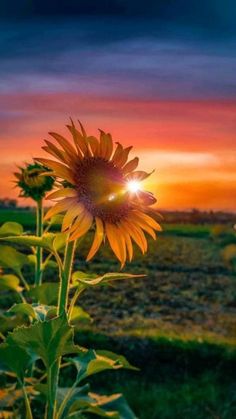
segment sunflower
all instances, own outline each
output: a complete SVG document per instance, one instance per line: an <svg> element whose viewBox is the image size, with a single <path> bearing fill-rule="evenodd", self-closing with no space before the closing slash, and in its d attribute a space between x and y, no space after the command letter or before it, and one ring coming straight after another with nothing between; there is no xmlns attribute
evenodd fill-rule
<svg viewBox="0 0 236 419"><path fill-rule="evenodd" d="M36 201L40 201L45 195L48 191L52 190L54 182L53 177L49 176L42 176L48 169L37 163L27 164L26 163L25 167L19 167L20 171L14 173L17 180L16 184L21 190L20 197L29 197Z"/></svg>
<svg viewBox="0 0 236 419"><path fill-rule="evenodd" d="M147 213L156 200L152 193L144 191L139 188L139 183L150 175L143 171L136 171L139 161L137 157L127 161L132 147L125 148L119 143L114 144L111 135L100 130L100 138L87 135L80 122L81 133L75 126L71 119L71 124L67 126L73 138L73 143L55 132L48 133L57 143L45 140L46 146L41 147L58 161L42 158L34 159L52 170L51 175L61 179L60 188L46 197L57 202L46 214L46 219L61 212L65 212L61 231L69 231L69 240L75 240L85 235L95 222L95 233L93 242L87 257L88 261L94 256L103 241L107 239L113 252L123 266L127 258L131 261L133 256L133 241L137 244L144 254L147 250L146 232L154 239L156 239L156 232L161 230L160 225Z"/></svg>

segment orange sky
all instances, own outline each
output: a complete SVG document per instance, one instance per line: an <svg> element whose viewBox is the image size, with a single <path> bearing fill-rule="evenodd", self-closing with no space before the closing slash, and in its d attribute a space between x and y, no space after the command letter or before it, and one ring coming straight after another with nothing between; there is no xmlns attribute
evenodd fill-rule
<svg viewBox="0 0 236 419"><path fill-rule="evenodd" d="M114 139L126 145L134 144L134 154L140 156L140 167L146 170L157 169L146 186L156 194L160 208L182 209L189 208L236 210L236 101L198 100L193 101L128 99L120 97L113 98L69 93L44 93L36 94L14 93L16 94L0 95L0 106L12 111L11 118L3 118L0 141L1 147L0 196L17 197L18 190L12 188L12 173L15 164L20 164L24 161L30 161L33 156L45 155L40 149L48 131L53 130L69 136L63 126L67 123L68 117L80 118L89 133L96 134L96 129L101 128L112 133ZM23 205L27 201L20 200Z"/></svg>

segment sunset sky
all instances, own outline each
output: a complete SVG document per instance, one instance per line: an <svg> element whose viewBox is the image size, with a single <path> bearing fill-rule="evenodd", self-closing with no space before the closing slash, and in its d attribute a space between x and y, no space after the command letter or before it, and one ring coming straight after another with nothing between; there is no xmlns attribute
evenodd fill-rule
<svg viewBox="0 0 236 419"><path fill-rule="evenodd" d="M43 2L25 0L23 10L16 1L15 6L9 10L9 2L3 1L0 12L2 16L0 27L0 142L1 154L0 177L0 197L16 197L18 192L13 188L12 175L16 164L31 160L33 156L45 155L40 149L48 131L57 131L66 134L65 126L70 116L81 120L91 134L96 134L97 127L112 133L114 139L127 145L134 144L134 154L140 156L140 167L146 170L156 169L148 186L157 196L160 208L179 209L189 209L194 208L236 210L236 6L234 1L156 1L141 2L147 6L138 7L135 1L101 1L100 8L94 8L94 1L72 1L70 8L67 1L55 2Z"/></svg>

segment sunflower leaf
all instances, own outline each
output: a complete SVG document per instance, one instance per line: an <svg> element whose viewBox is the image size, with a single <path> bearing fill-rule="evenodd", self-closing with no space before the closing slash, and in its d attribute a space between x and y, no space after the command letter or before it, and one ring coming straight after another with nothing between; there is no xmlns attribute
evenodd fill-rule
<svg viewBox="0 0 236 419"><path fill-rule="evenodd" d="M34 360L33 356L29 354L28 355L27 351L16 342L7 338L4 343L0 345L0 369L4 371L10 371L16 374L19 380L23 382L25 372L30 366Z"/></svg>
<svg viewBox="0 0 236 419"><path fill-rule="evenodd" d="M85 353L81 353L76 357L72 358L68 358L68 361L72 362L75 366L77 370L77 381L80 382L85 378L92 375L105 370L126 368L131 369L136 369L127 361L125 357L119 355L109 351L89 350Z"/></svg>
<svg viewBox="0 0 236 419"><path fill-rule="evenodd" d="M76 305L75 307L74 305L70 318L71 324L74 326L81 325L81 323L91 323L92 320L90 315L81 307Z"/></svg>
<svg viewBox="0 0 236 419"><path fill-rule="evenodd" d="M12 236L17 236L22 235L23 231L23 227L21 224L14 222L5 222L0 228L0 236L2 237L11 235Z"/></svg>
<svg viewBox="0 0 236 419"><path fill-rule="evenodd" d="M0 246L0 264L5 267L10 268L16 272L17 273L19 273L23 267L23 266L28 264L28 260L27 256L13 248L9 246Z"/></svg>
<svg viewBox="0 0 236 419"><path fill-rule="evenodd" d="M37 316L31 304L25 303L21 303L17 304L14 304L8 311L8 312L13 313L17 313L27 315L28 317L32 317L33 319L37 319Z"/></svg>
<svg viewBox="0 0 236 419"><path fill-rule="evenodd" d="M100 285L104 285L109 283L112 281L116 280L120 280L136 278L145 277L145 275L137 275L126 273L108 273L101 276L97 277L92 274L91 275L87 275L82 272L77 271L79 272L75 272L72 276L72 285L79 284L79 283L86 287L92 287Z"/></svg>
<svg viewBox="0 0 236 419"><path fill-rule="evenodd" d="M109 417L121 419L137 419L136 415L131 410L122 394L114 394L110 396L102 396L95 394L92 393L91 396L96 399L96 403L95 406L100 408L107 413L107 415L116 413L116 416L106 416ZM91 409L90 412L92 412Z"/></svg>
<svg viewBox="0 0 236 419"><path fill-rule="evenodd" d="M35 359L40 358L48 369L59 357L66 354L82 352L84 351L79 347L74 345L73 339L74 335L73 328L68 323L66 315L59 316L48 321L38 322L28 327L19 327L9 334L5 342L12 345L18 346L26 351L28 355Z"/></svg>
<svg viewBox="0 0 236 419"><path fill-rule="evenodd" d="M40 237L32 235L10 236L5 237L1 237L0 240L2 240L16 244L18 244L26 246L38 246L52 251L53 249L53 241L56 235L53 233L46 233L41 237Z"/></svg>
<svg viewBox="0 0 236 419"><path fill-rule="evenodd" d="M57 303L59 287L59 283L46 282L42 284L31 288L27 293L29 297L34 298L38 301L39 301L40 304L49 306L54 305Z"/></svg>
<svg viewBox="0 0 236 419"><path fill-rule="evenodd" d="M19 285L20 281L18 277L12 274L5 274L0 277L0 291L5 290L12 290L18 292L20 292L24 289Z"/></svg>

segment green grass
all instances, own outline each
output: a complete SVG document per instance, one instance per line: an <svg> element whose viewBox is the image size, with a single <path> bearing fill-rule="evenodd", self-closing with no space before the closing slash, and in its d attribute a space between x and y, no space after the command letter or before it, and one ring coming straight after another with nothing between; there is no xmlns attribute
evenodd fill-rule
<svg viewBox="0 0 236 419"><path fill-rule="evenodd" d="M35 211L34 209L30 210L14 209L1 209L0 212L0 224L1 224L8 221L12 221L17 222L21 224L26 228L30 228L34 229L35 227L36 218Z"/></svg>
<svg viewBox="0 0 236 419"><path fill-rule="evenodd" d="M206 237L210 234L212 226L210 225L205 225L183 224L167 224L163 223L163 230L165 234L169 234L167 233L183 236L191 236ZM26 210L22 209L0 209L0 224L1 224L7 221L13 221L17 222L21 224L26 228L34 228L35 224L35 209Z"/></svg>
<svg viewBox="0 0 236 419"><path fill-rule="evenodd" d="M193 417L197 419L206 419L210 418L231 419L236 416L236 351L221 345L211 344L206 342L200 343L193 341L186 342L176 339L171 341L165 338L159 339L116 338L88 332L76 335L78 343L97 348L101 347L121 353L127 357L132 364L139 367L140 371L130 371L106 372L91 379L92 390L105 394L113 392L122 392L137 416L141 419L189 419ZM71 374L65 374L64 379L66 383Z"/></svg>
<svg viewBox="0 0 236 419"><path fill-rule="evenodd" d="M87 347L105 348L125 355L131 363L139 367L139 372L132 371L100 374L91 381L92 390L102 393L123 392L129 403L140 419L230 419L236 418L236 334L236 300L235 275L225 263L222 256L222 250L227 241L232 242L232 234L226 230L222 237L214 233L214 225L176 224L164 224L163 231L156 242L150 241L149 253L143 257L136 249L136 259L125 267L127 272L145 273L148 277L126 282L116 282L113 287L100 288L89 291L81 298L80 305L89 312L94 320L87 330L76 332L76 342ZM84 260L91 242L91 235L84 240L82 248L76 251L75 269L100 273L119 270L119 266L107 247L103 248L88 265ZM12 210L0 210L0 224L6 221L15 221L23 224L26 230L34 230L35 216L34 211ZM69 370L63 373L62 385L70 385L73 373ZM57 280L57 274L51 270L45 280ZM1 302L7 300L3 294Z"/></svg>

